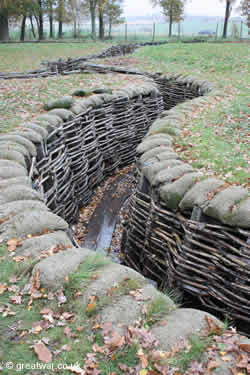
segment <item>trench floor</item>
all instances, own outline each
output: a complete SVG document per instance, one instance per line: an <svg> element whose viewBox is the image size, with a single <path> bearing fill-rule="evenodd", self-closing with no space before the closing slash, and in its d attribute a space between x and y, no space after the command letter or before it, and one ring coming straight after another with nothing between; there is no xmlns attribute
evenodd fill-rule
<svg viewBox="0 0 250 375"><path fill-rule="evenodd" d="M128 208L129 198L135 188L135 166L133 163L131 166L121 169L114 175L105 180L105 182L97 189L95 194L87 206L81 209L79 219L77 224L73 229L79 245L95 251L100 252L112 257L113 261L118 262L122 260L121 246L122 230L122 224L128 213Z"/></svg>

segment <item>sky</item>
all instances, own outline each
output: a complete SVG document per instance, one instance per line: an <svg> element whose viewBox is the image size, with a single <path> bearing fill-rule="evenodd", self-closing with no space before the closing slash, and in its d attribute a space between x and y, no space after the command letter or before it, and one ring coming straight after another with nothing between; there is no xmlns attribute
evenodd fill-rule
<svg viewBox="0 0 250 375"><path fill-rule="evenodd" d="M190 15L213 16L224 16L225 10L225 1L221 2L220 0L188 0L185 9L185 14ZM138 16L153 15L151 14L161 10L158 8L152 8L152 4L151 4L150 0L124 0L124 12L125 16ZM241 0L237 0L234 8L238 6ZM232 15L240 15L235 12L233 12Z"/></svg>

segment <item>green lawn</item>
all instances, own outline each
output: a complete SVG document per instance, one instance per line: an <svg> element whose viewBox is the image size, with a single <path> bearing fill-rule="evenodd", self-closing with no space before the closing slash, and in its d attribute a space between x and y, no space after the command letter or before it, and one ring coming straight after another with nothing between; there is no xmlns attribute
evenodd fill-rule
<svg viewBox="0 0 250 375"><path fill-rule="evenodd" d="M247 58L248 54L248 45L235 43L217 44L181 44L177 43L162 46L146 47L137 51L136 55L140 60L144 69L156 71L190 74L198 78L207 80L215 83L217 88L223 91L226 96L216 101L212 101L209 105L197 109L186 119L180 143L185 147L182 155L185 159L192 160L195 167L203 168L218 175L223 176L230 182L243 184L247 184L248 170L250 154L247 137L249 136L248 117L249 112L248 87L250 82L248 72Z"/></svg>
<svg viewBox="0 0 250 375"><path fill-rule="evenodd" d="M18 44L20 43L12 44L0 44L0 72L24 71L39 68L40 63L44 60L54 60L59 58L78 57L85 56L99 52L103 49L107 48L112 44L101 42L85 42L81 43L32 43Z"/></svg>

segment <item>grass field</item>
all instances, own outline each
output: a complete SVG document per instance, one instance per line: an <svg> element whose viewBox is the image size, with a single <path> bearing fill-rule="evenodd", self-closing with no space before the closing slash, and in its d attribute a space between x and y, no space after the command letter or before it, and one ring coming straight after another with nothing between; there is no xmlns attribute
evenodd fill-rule
<svg viewBox="0 0 250 375"><path fill-rule="evenodd" d="M87 56L88 54L92 54L110 46L110 43L95 42L97 43L90 42L86 43L50 43L46 44L44 43L14 44L0 44L0 72L23 71L31 70L35 68L39 68L40 63L44 60L51 60L61 58Z"/></svg>
<svg viewBox="0 0 250 375"><path fill-rule="evenodd" d="M146 47L137 51L136 55L143 65L144 69L156 71L190 74L198 78L207 80L215 83L217 88L225 92L225 97L211 102L209 105L196 109L189 117L183 125L183 132L180 142L185 148L183 155L184 159L192 160L195 167L204 168L216 174L226 177L229 182L247 184L247 179L249 175L249 130L248 119L249 111L248 88L250 82L248 72L248 44L214 44L184 44L166 45L159 47Z"/></svg>

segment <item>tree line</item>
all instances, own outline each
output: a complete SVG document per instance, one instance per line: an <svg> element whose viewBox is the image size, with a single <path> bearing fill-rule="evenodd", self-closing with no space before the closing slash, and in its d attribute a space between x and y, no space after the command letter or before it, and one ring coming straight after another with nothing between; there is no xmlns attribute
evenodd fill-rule
<svg viewBox="0 0 250 375"><path fill-rule="evenodd" d="M125 21L122 16L123 10L123 0L0 0L0 40L5 41L9 40L9 25L10 21L21 21L20 41L24 40L27 21L29 21L34 39L44 40L45 36L44 26L45 20L49 23L49 38L54 38L63 39L63 24L73 23L73 34L76 39L77 36L77 29L83 17L91 19L91 35L94 40L97 34L96 25L97 18L99 27L98 36L101 40L104 39L104 30L105 24L107 24L109 37L111 37L112 25L122 23ZM55 35L55 22L59 23L57 35Z"/></svg>
<svg viewBox="0 0 250 375"><path fill-rule="evenodd" d="M114 24L124 23L125 19L122 17L124 0L0 0L0 41L9 41L9 22L15 20L21 22L20 40L24 41L27 21L29 20L32 34L35 39L43 40L45 38L44 25L46 19L49 24L49 38L56 38L61 39L63 36L63 24L73 23L73 36L77 38L77 30L83 17L88 18L91 23L91 35L94 40L97 36L102 41L105 37L105 25L108 25L108 37L111 38L112 28ZM187 0L151 0L153 6L160 6L162 12L169 24L169 37L172 37L172 25L175 23L180 23L183 19L185 4ZM225 3L225 12L223 32L223 38L227 38L228 23L232 10L236 0L219 0ZM239 9L242 16L247 17L249 27L248 0L241 0ZM58 31L56 36L54 27L56 21L58 24ZM96 24L98 24L98 30L96 30Z"/></svg>

